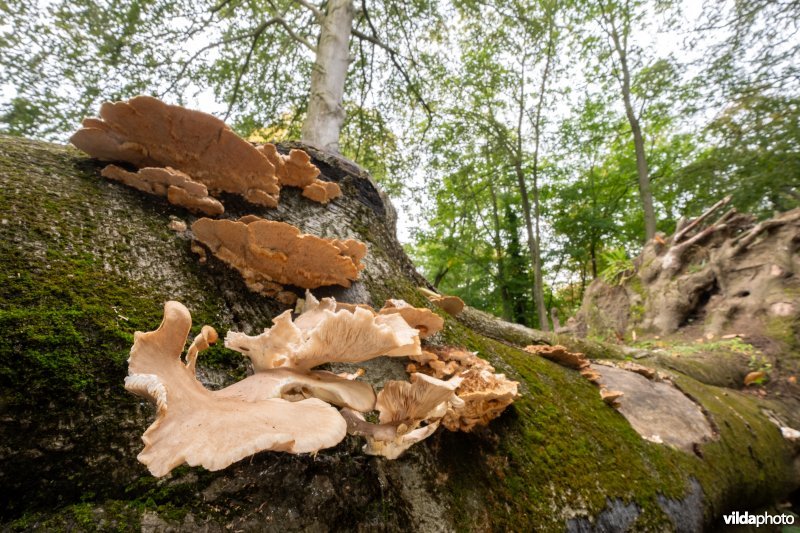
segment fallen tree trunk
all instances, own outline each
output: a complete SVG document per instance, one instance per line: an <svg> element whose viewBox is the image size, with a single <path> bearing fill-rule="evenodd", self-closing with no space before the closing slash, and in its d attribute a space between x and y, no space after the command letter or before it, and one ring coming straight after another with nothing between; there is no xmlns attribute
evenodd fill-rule
<svg viewBox="0 0 800 533"><path fill-rule="evenodd" d="M311 457L263 452L216 473L183 466L164 479L154 479L136 459L142 432L153 417L152 407L122 390L133 331L153 330L160 322L163 300L176 299L186 304L195 318L195 330L202 324L254 334L285 308L277 302L250 292L241 277L213 258L200 265L187 237L168 228L176 218L188 223L195 219L181 208L98 177L99 166L69 147L0 137L0 329L0 443L0 518L4 528L196 529L323 530L385 529L444 530L590 530L594 527L691 531L718 520L722 513L753 508L786 496L800 483L797 449L763 413L768 408L780 424L797 424L778 406L751 396L703 384L674 370L669 373L681 392L706 418L711 434L688 451L645 440L622 415L600 399L597 389L577 372L520 350L525 344L570 341L506 323L469 309L459 321L443 314L446 328L428 342L471 349L521 384L522 397L488 428L470 434L439 432L394 462L364 455L355 437ZM421 307L428 302L416 289L424 283L395 240L391 206L365 173L344 161L311 151L324 176L341 184L344 195L325 208L306 201L297 190L284 190L278 209L257 209L234 196L223 196L228 217L252 214L296 224L302 231L326 237L355 237L369 244L365 272L350 289L318 291L344 301L381 305L386 298L401 298ZM207 386L222 387L248 372L242 356L215 346L198 359L199 375ZM377 385L390 378L405 379L404 360L381 358L364 365L367 378ZM625 353L601 344L574 344L595 359L625 357Z"/></svg>

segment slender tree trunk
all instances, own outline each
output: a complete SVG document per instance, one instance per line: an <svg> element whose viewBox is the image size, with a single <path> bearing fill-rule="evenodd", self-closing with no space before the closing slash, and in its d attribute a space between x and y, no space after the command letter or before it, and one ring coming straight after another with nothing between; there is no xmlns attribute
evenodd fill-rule
<svg viewBox="0 0 800 533"><path fill-rule="evenodd" d="M554 20L550 19L551 24L546 56L546 61L542 76L538 100L536 106L535 118L533 123L535 137L534 144L532 176L533 175L534 224L535 236L534 246L535 302L540 319L540 327L547 332L547 318L544 300L541 252L540 211L540 194L538 180L539 168L538 164L541 133L541 114L545 96L546 86L550 72L554 48Z"/></svg>
<svg viewBox="0 0 800 533"><path fill-rule="evenodd" d="M630 73L627 58L627 38L624 47L617 27L609 12L606 17L610 27L609 32L619 59L622 76L620 81L623 100L627 117L632 131L637 166L638 182L644 216L646 241L651 239L655 235L656 229L656 220L650 183L650 177L645 153L644 140L640 124L633 107L631 97Z"/></svg>
<svg viewBox="0 0 800 533"><path fill-rule="evenodd" d="M539 309L538 277L535 272L538 259L536 237L532 213L522 161L523 154L522 147L522 125L525 112L524 101L524 63L523 63L520 89L516 137L516 153L514 157L514 167L521 199L526 230L527 241L532 264L534 268L534 284L532 288L532 294L536 308L541 331L548 331L549 325L546 314ZM542 309L543 307L543 296L542 298Z"/></svg>
<svg viewBox="0 0 800 533"><path fill-rule="evenodd" d="M493 238L496 257L497 275L497 282L500 289L500 294L504 319L512 321L514 320L511 298L505 275L505 265L502 241L500 233L500 223L498 211L497 196L493 183L489 182L489 187L491 196L492 204Z"/></svg>
<svg viewBox="0 0 800 533"><path fill-rule="evenodd" d="M339 153L339 135L346 115L342 104L347 71L350 62L349 47L354 15L353 0L328 0L326 16L322 19L316 58L312 73L307 116L302 128L302 138L305 142L334 153Z"/></svg>

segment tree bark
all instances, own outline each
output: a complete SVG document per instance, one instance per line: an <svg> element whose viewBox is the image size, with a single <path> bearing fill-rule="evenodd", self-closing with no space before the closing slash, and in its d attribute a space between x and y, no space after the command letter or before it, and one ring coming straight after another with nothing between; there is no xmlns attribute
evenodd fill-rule
<svg viewBox="0 0 800 533"><path fill-rule="evenodd" d="M632 133L635 152L639 189L645 227L645 240L649 241L656 233L656 219L651 188L649 171L646 156L643 136L639 120L632 105L631 92L631 79L627 54L627 36L629 32L629 22L625 22L624 30L625 34L621 36L614 19L613 14L603 11L609 27L608 31L619 60L619 66L622 75L620 81L622 96L626 114ZM622 15L628 17L629 13Z"/></svg>
<svg viewBox="0 0 800 533"><path fill-rule="evenodd" d="M547 313L544 301L541 250L540 211L539 166L539 153L541 137L542 110L546 92L547 83L550 73L554 50L554 42L555 36L554 21L551 17L549 21L551 25L548 40L545 65L543 71L533 124L534 129L533 176L533 192L535 237L534 248L535 302L540 319L540 326L543 330L548 331Z"/></svg>
<svg viewBox="0 0 800 533"><path fill-rule="evenodd" d="M347 72L350 62L349 47L353 25L354 7L352 0L328 0L326 14L322 20L315 63L312 72L307 116L303 124L301 133L303 141L318 148L335 153L339 153L339 136L345 117L345 111L343 105L343 97Z"/></svg>
<svg viewBox="0 0 800 533"><path fill-rule="evenodd" d="M536 227L539 220L534 221L522 164L523 153L522 146L522 125L525 112L524 103L524 85L525 69L523 63L522 67L516 134L516 152L514 156L514 168L521 199L526 230L528 246L532 265L534 269L534 283L532 289L532 295L537 311L540 327L544 332L549 330L548 318L544 308L543 287L541 277L540 254Z"/></svg>
<svg viewBox="0 0 800 533"><path fill-rule="evenodd" d="M623 357L621 348L534 331L468 308L458 320L443 314L445 329L427 342L473 350L520 385L521 395L503 416L473 434L438 432L394 462L363 455L362 442L354 437L311 456L264 452L217 472L182 466L166 480L153 479L135 457L142 450L141 434L154 418L153 407L122 390L133 332L157 328L165 299L181 300L194 315L193 335L203 323L215 326L222 337L230 329L255 334L286 308L277 302L250 292L239 275L211 256L203 265L191 251L190 234L169 229L176 218L190 224L195 217L166 201L99 178L100 165L68 147L0 137L0 398L0 529L116 529L211 530L259 530L267 526L279 530L505 530L542 531L587 530L600 520L613 530L623 529L620 515L657 530L674 529L689 520L693 531L712 524L722 513L770 503L797 487L793 450L762 412L775 407L755 397L710 388L674 370L674 378L714 421L720 435L696 445L701 456L645 441L601 399L596 388L574 371L518 349L525 344L563 342L596 358ZM308 201L294 188L283 189L278 209L255 208L234 196L223 196L228 218L251 214L288 222L313 235L361 239L369 248L361 278L350 287L316 290L315 295L380 306L386 298L401 298L419 307L428 303L416 288L425 285L395 238L393 207L365 172L342 159L305 146L326 179L338 182L344 194L326 207ZM248 370L241 355L216 346L198 358L199 378L215 389L242 378ZM388 379L407 380L406 359L380 358L363 364L366 379L378 388Z"/></svg>

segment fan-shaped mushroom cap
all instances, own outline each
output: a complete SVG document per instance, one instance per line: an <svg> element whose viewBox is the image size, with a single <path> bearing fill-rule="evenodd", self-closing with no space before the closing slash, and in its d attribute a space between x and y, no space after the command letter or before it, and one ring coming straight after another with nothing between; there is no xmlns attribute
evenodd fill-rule
<svg viewBox="0 0 800 533"><path fill-rule="evenodd" d="M399 315L377 316L361 308L356 308L354 312L343 310L334 313L337 304L333 298L326 298L319 302L307 292L306 301L306 310L293 322L290 310L273 319L274 325L256 337L236 332L228 332L224 345L249 357L256 372L271 368L282 367L309 369L327 362L362 362L382 355L403 356L420 353L418 331L408 326Z"/></svg>
<svg viewBox="0 0 800 533"><path fill-rule="evenodd" d="M419 373L411 374L410 382L398 381L388 381L377 395L376 409L381 413L379 419L381 423L404 423L409 426L416 422L435 417L436 410L441 404L453 400L457 388L461 383L461 378L454 378L448 381L444 381ZM454 400L460 405L460 400ZM444 411L438 417L444 416Z"/></svg>
<svg viewBox="0 0 800 533"><path fill-rule="evenodd" d="M452 404L442 421L443 425L450 431L470 431L479 425L486 425L493 419L499 416L507 406L511 404L518 394L518 383L507 379L504 374L496 374L489 370L476 366L460 374L462 381L456 392L459 398L464 402L460 405Z"/></svg>
<svg viewBox="0 0 800 533"><path fill-rule="evenodd" d="M428 299L430 301L445 311L452 316L456 316L462 312L465 305L463 301L458 296L442 295L428 289L421 287L419 289Z"/></svg>
<svg viewBox="0 0 800 533"><path fill-rule="evenodd" d="M367 441L363 449L365 453L372 455L380 455L390 459L395 459L411 446L433 434L438 427L440 419L444 416L451 405L461 406L463 402L455 396L455 390L461 382L460 378L454 378L446 382L421 374L413 374L410 382L391 381L386 383L383 390L379 392L376 407L380 413L380 424L367 423L362 415L350 409L342 409L341 413L347 422L348 433L365 436Z"/></svg>
<svg viewBox="0 0 800 533"><path fill-rule="evenodd" d="M138 457L155 476L162 476L184 462L192 466L201 465L210 470L218 470L259 451L270 450L298 453L311 452L333 446L342 440L346 432L346 423L336 409L317 399L308 399L297 402L275 399L248 401L213 393L202 386L196 378L193 369L196 353L215 336L206 328L194 342L186 365L181 362L181 354L191 326L191 317L187 309L179 302L166 302L164 312L164 320L156 331L135 333L129 361L129 375L125 381L126 390L151 400L158 407L157 418L142 437L145 447Z"/></svg>
<svg viewBox="0 0 800 533"><path fill-rule="evenodd" d="M166 104L155 98L147 96L137 96L126 102L104 103L99 111L101 119L91 118L84 120L83 127L70 138L72 144L92 156L105 161L125 161L140 167L152 166L163 167L169 166L188 174L211 189L240 194L249 202L270 207L277 207L279 186L274 167L267 158L246 141L238 137L224 122L209 114Z"/></svg>
<svg viewBox="0 0 800 533"><path fill-rule="evenodd" d="M301 233L297 228L286 223L266 220L253 216L248 216L237 221L202 218L191 225L195 239L209 248L214 255L240 272L251 290L272 296L277 293L276 286L289 284L308 289L331 285L349 287L364 267L360 262L366 253L366 245L356 240L329 240Z"/></svg>
<svg viewBox="0 0 800 533"><path fill-rule="evenodd" d="M403 300L390 299L385 302L384 306L379 312L381 315L399 313L409 325L419 330L420 338L424 339L436 333L441 330L444 324L444 320L429 309L425 308L417 308L412 306Z"/></svg>
<svg viewBox="0 0 800 533"><path fill-rule="evenodd" d="M170 203L184 207L193 212L197 212L209 215L221 215L224 211L224 207L219 201L209 195L206 186L191 179L189 175L169 167L164 168L146 167L135 173L127 171L115 165L108 165L101 171L101 175L147 193L166 197Z"/></svg>
<svg viewBox="0 0 800 533"><path fill-rule="evenodd" d="M558 345L553 346L543 345L530 345L525 347L525 351L539 355L566 367L579 370L587 367L591 364L582 353L577 353L569 352L564 346Z"/></svg>
<svg viewBox="0 0 800 533"><path fill-rule="evenodd" d="M281 398L292 401L308 398L316 398L339 407L348 407L358 411L370 411L375 407L376 396L372 386L367 383L344 378L327 371L316 371L304 372L286 368L274 368L260 371L232 385L214 393L219 397L236 398L246 401L257 401L270 398Z"/></svg>
<svg viewBox="0 0 800 533"><path fill-rule="evenodd" d="M325 181L318 179L320 172L318 168L310 162L310 157L305 151L296 149L290 150L289 155L281 155L274 144L267 143L257 148L261 153L265 155L275 168L280 184L302 188L304 196L314 201L325 204L331 200L341 195L341 189L337 183Z"/></svg>

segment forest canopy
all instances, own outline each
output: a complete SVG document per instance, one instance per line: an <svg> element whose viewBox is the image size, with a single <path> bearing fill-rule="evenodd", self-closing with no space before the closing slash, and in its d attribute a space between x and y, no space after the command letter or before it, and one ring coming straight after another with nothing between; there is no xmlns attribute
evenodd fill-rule
<svg viewBox="0 0 800 533"><path fill-rule="evenodd" d="M216 113L247 139L267 141L307 138L314 97L320 96L313 83L333 36L344 42L343 89L334 106L335 149L368 169L399 202L406 247L429 280L443 292L459 295L469 304L520 323L548 329L551 312L564 319L573 312L590 280L625 264L655 232L672 233L679 218L696 216L728 194L737 210L763 216L800 206L800 99L798 62L800 4L765 0L695 3L686 1L642 0L583 2L560 0L482 2L309 0L84 0L27 2L0 0L0 131L7 134L63 141L105 101L147 94Z"/></svg>

